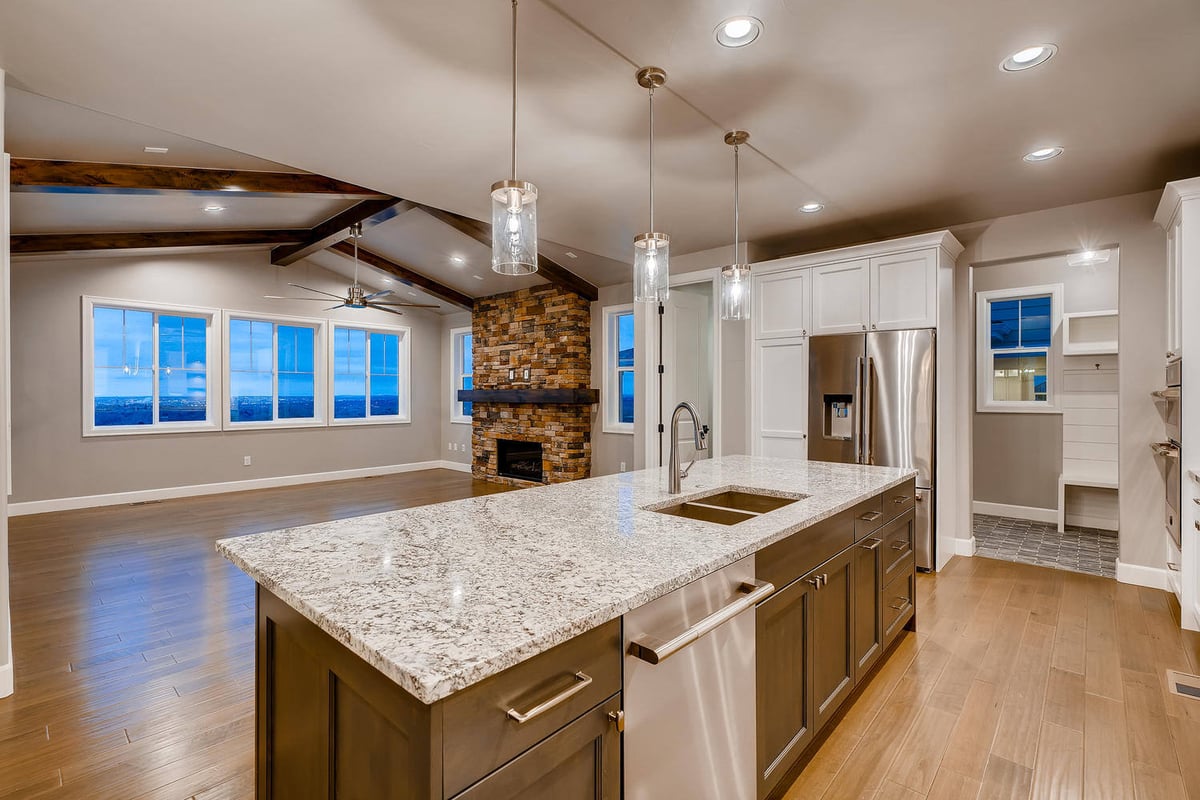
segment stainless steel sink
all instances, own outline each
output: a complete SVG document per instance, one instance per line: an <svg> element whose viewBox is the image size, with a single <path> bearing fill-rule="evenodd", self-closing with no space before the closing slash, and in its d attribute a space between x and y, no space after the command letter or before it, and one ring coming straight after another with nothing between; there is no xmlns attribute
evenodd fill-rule
<svg viewBox="0 0 1200 800"><path fill-rule="evenodd" d="M738 490L725 490L660 508L650 509L659 513L727 525L734 525L796 502L806 496L782 497Z"/></svg>

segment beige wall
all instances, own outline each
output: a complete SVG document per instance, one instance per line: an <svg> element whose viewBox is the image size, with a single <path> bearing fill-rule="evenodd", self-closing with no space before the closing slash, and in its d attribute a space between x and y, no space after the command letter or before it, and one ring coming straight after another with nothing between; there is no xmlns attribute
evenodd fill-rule
<svg viewBox="0 0 1200 800"><path fill-rule="evenodd" d="M1062 414L1019 414L976 411L973 417L974 449L974 500L979 501L1044 509L1057 509L1057 483L1062 467ZM1112 309L1118 305L1119 260L1115 252L1109 262L1091 267L1069 267L1065 256L1037 257L1010 263L974 267L971 276L973 292L1053 284L1063 284L1063 313ZM972 304L971 353L974 357L974 308ZM1055 337L1055 346L1061 353L1061 330ZM1055 381L1061 387L1061 361Z"/></svg>
<svg viewBox="0 0 1200 800"><path fill-rule="evenodd" d="M264 294L288 295L298 292L285 284L290 281L337 293L344 291L347 281L304 260L288 268L270 267L265 251L230 250L195 254L88 256L19 260L12 267L13 312L12 331L14 502L41 500L422 462L446 458L438 439L445 384L442 380L442 319L429 311L411 309L401 318L389 318L381 312L345 310L325 312L315 303L265 300ZM295 315L320 316L346 321L394 322L411 327L411 423L320 428L89 437L81 436L81 295ZM252 467L241 465L245 455L253 457Z"/></svg>
<svg viewBox="0 0 1200 800"><path fill-rule="evenodd" d="M455 401L454 376L454 356L451 338L451 329L471 326L471 312L463 312L447 315L442 318L441 339L441 383L443 390L440 412L440 422L441 438L439 444L442 460L471 465L471 424L451 422L451 415ZM457 446L456 450L448 449L451 443Z"/></svg>
<svg viewBox="0 0 1200 800"><path fill-rule="evenodd" d="M633 434L607 433L603 432L602 403L592 407L592 477L620 472L620 464L624 462L628 471L634 469L634 438ZM613 286L599 288L599 299L592 303L591 345L592 365L592 386L604 393L604 350L603 307L633 303L633 291L632 282Z"/></svg>
<svg viewBox="0 0 1200 800"><path fill-rule="evenodd" d="M1119 302L1121 336L1119 414L1120 458L1120 558L1123 563L1160 567L1163 507L1162 479L1147 444L1161 435L1162 420L1149 393L1163 381L1166 246L1165 235L1152 221L1160 191L1154 191L991 220L952 229L967 248L958 260L960 288L966 283L968 264L1083 248L1112 242L1120 247ZM962 381L973 381L973 347L960 350L958 375ZM969 418L974 412L973 389L960 392L960 413ZM960 314L967 319L973 318L973 296L959 290ZM974 329L969 325L959 325L960 333ZM981 486L981 476L975 474L974 484Z"/></svg>

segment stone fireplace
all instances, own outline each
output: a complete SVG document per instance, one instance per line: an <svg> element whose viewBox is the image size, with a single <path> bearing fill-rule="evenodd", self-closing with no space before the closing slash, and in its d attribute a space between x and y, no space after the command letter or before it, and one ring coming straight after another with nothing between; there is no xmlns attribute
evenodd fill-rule
<svg viewBox="0 0 1200 800"><path fill-rule="evenodd" d="M591 465L591 405L599 401L597 392L591 389L590 301L556 285L543 285L475 300L472 318L474 388L462 398L472 400L472 472L474 477L500 483L527 486L532 482L554 483L590 477ZM512 462L534 459L533 446L540 446L540 470L511 470ZM502 470L502 456L509 462Z"/></svg>
<svg viewBox="0 0 1200 800"><path fill-rule="evenodd" d="M497 472L499 477L510 478L541 483L543 476L543 446L541 442L527 442L500 438L496 440L497 450Z"/></svg>

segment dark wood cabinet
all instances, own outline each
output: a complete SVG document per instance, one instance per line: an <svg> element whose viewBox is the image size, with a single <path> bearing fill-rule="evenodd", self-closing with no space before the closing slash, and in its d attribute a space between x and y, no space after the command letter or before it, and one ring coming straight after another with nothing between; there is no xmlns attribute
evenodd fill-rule
<svg viewBox="0 0 1200 800"><path fill-rule="evenodd" d="M456 796L456 800L618 800L621 792L621 767L620 740L615 718L620 709L620 698L615 696L590 711Z"/></svg>
<svg viewBox="0 0 1200 800"><path fill-rule="evenodd" d="M796 580L759 605L756 610L757 750L758 772L758 797L765 797L775 788L799 755L810 743L814 734L810 663L812 600L816 587L804 580Z"/></svg>
<svg viewBox="0 0 1200 800"><path fill-rule="evenodd" d="M853 548L854 611L852 636L855 665L855 680L866 675L882 655L884 644L884 630L881 599L883 587L883 540L877 536L868 536Z"/></svg>
<svg viewBox="0 0 1200 800"><path fill-rule="evenodd" d="M854 624L854 549L850 548L821 565L804 579L815 588L812 601L813 616L811 650L815 730L819 731L831 718L850 695L854 687L856 669L852 636Z"/></svg>

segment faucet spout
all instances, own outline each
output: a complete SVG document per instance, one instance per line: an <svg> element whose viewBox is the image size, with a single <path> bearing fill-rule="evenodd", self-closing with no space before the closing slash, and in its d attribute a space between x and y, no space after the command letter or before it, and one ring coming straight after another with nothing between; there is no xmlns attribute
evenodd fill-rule
<svg viewBox="0 0 1200 800"><path fill-rule="evenodd" d="M696 451L702 451L708 449L706 440L708 429L702 422L699 412L692 403L685 401L679 403L673 411L670 424L671 434L669 466L669 484L668 491L673 494L678 494L681 490L681 479L687 475L695 459L681 470L679 465L678 448L678 423L682 413L686 412L691 417L694 434L694 447Z"/></svg>

